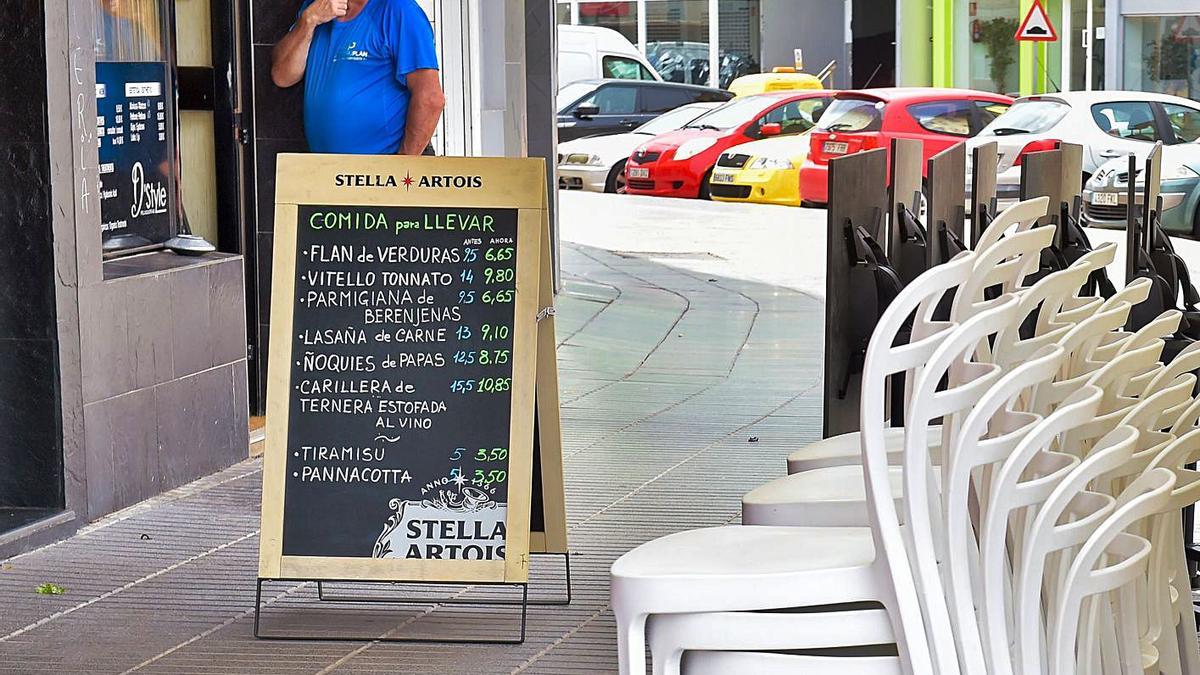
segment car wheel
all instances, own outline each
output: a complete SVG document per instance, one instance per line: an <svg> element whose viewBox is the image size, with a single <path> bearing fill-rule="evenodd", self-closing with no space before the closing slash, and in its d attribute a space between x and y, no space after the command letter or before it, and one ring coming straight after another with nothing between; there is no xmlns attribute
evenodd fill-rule
<svg viewBox="0 0 1200 675"><path fill-rule="evenodd" d="M627 160L621 160L611 169L606 182L605 192L623 194L626 192L626 166Z"/></svg>
<svg viewBox="0 0 1200 675"><path fill-rule="evenodd" d="M705 200L711 200L710 180L712 175L712 169L710 168L705 174L702 179L699 191L699 198Z"/></svg>
<svg viewBox="0 0 1200 675"><path fill-rule="evenodd" d="M1193 217L1193 225L1192 234L1193 238L1200 240L1200 204L1198 204L1195 213Z"/></svg>

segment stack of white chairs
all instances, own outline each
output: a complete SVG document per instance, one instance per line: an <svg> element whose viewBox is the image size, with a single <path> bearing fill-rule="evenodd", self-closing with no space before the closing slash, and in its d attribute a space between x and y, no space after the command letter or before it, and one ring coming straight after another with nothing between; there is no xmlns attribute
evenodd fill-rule
<svg viewBox="0 0 1200 675"><path fill-rule="evenodd" d="M625 554L611 566L621 674L644 675L649 645L654 674L932 675L1200 675L1200 661L1183 543L1181 509L1200 501L1200 472L1185 468L1200 459L1200 399L1194 398L1200 343L1182 351L1169 366L1160 362L1165 338L1176 332L1181 316L1171 311L1135 333L1124 329L1132 307L1147 298L1149 283L1133 283L1107 300L1078 295L1089 274L1113 261L1115 247L1101 247L1060 272L1034 277L1054 227L1033 227L1049 206L1044 198L1019 203L997 216L976 247L912 280L883 313L868 348L863 369L859 431L819 441L790 455L787 475L744 496L742 525L684 531L651 541ZM903 426L889 425L889 386L903 387Z"/></svg>

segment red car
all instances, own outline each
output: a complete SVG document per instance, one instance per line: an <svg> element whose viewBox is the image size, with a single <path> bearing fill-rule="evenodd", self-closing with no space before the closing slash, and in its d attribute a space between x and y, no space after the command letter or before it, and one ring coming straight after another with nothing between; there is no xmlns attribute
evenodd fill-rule
<svg viewBox="0 0 1200 675"><path fill-rule="evenodd" d="M627 193L690 198L709 198L709 177L719 156L729 148L753 140L774 136L800 133L810 130L821 116L835 92L827 90L798 90L754 95L738 98L697 118L683 128L657 136L634 151L627 163Z"/></svg>
<svg viewBox="0 0 1200 675"><path fill-rule="evenodd" d="M832 159L863 150L890 147L892 138L922 139L925 160L945 149L975 135L1013 103L1013 99L1007 96L972 90L932 88L879 88L838 93L810 136L810 150L808 159L800 170L800 192L805 203L825 204L828 197L828 163Z"/></svg>

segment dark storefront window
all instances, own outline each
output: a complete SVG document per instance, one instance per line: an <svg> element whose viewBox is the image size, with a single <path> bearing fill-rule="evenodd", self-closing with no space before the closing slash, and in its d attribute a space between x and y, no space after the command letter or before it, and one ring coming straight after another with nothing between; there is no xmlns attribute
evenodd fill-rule
<svg viewBox="0 0 1200 675"><path fill-rule="evenodd" d="M98 143L102 240L106 257L155 247L175 235L178 220L177 167L175 144L175 96L170 57L167 0L94 0Z"/></svg>
<svg viewBox="0 0 1200 675"><path fill-rule="evenodd" d="M710 16L708 0L648 0L646 4L648 41L645 54L666 81L709 85L710 54L709 33ZM719 4L718 31L719 35L718 56L720 75L717 85L724 88L741 75L760 72L761 41L759 0L724 0Z"/></svg>
<svg viewBox="0 0 1200 675"><path fill-rule="evenodd" d="M637 28L637 3L632 0L622 1L583 1L579 3L579 25L598 26L611 29L620 33L635 45L638 41Z"/></svg>

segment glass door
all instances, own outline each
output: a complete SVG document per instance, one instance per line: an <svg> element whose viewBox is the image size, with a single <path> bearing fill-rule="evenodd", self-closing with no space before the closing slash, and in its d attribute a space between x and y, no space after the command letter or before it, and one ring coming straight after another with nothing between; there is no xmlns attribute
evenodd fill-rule
<svg viewBox="0 0 1200 675"><path fill-rule="evenodd" d="M1090 67L1087 77L1090 89L1097 90L1105 88L1105 46L1106 42L1105 9L1105 0L1091 0L1091 27L1090 52L1088 63Z"/></svg>
<svg viewBox="0 0 1200 675"><path fill-rule="evenodd" d="M1069 40L1065 57L1063 61L1063 89L1072 91L1102 89L1104 81L1104 41L1105 37L1104 14L1104 0L1070 0L1063 5L1064 39Z"/></svg>
<svg viewBox="0 0 1200 675"><path fill-rule="evenodd" d="M175 88L172 68L171 15L165 0L99 0L93 5L95 33L98 153L100 162L102 238L105 257L155 248L176 234L177 222L177 177Z"/></svg>

